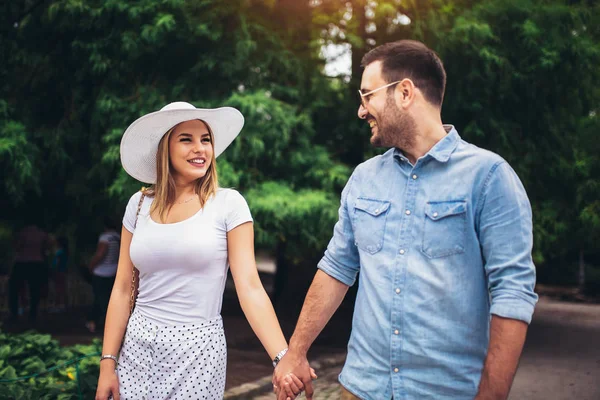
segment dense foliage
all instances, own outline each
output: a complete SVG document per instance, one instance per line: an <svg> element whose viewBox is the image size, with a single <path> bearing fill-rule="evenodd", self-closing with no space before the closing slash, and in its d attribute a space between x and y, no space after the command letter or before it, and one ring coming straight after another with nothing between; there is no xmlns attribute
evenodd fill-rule
<svg viewBox="0 0 600 400"><path fill-rule="evenodd" d="M96 390L97 378L99 371L99 354L102 347L97 339L91 345L77 345L70 347L60 347L57 341L53 339L48 335L33 333L26 333L17 335L0 332L0 399L72 400L93 398ZM77 363L68 363L76 359L82 359Z"/></svg>
<svg viewBox="0 0 600 400"><path fill-rule="evenodd" d="M574 284L580 258L590 266L589 277L598 276L600 227L600 148L594 135L600 127L597 114L600 97L600 7L596 2L557 0L434 0L430 1L366 0L190 0L62 0L58 1L20 0L0 5L0 141L1 199L0 234L5 251L13 230L32 218L51 231L69 234L77 262L94 243L104 215L120 215L129 196L140 187L120 169L118 146L123 131L135 118L175 100L186 100L198 106L232 105L240 109L247 118L243 134L218 161L221 185L238 188L247 198L256 220L258 246L270 250L285 248L284 260L292 266L319 256L331 235L340 191L354 166L372 155L366 124L356 118L360 57L375 45L402 38L419 38L440 53L448 71L448 84L443 116L467 140L501 154L517 170L531 198L535 220L535 257L541 280ZM346 45L352 58L351 76L324 76L321 47L328 44Z"/></svg>

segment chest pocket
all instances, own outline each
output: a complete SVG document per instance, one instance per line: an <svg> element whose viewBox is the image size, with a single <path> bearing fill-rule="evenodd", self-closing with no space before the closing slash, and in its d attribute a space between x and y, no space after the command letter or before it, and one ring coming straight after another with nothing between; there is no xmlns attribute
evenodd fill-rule
<svg viewBox="0 0 600 400"><path fill-rule="evenodd" d="M382 249L387 216L390 208L390 201L372 199L358 198L354 206L354 215L353 215L355 243L358 248L371 254L375 254Z"/></svg>
<svg viewBox="0 0 600 400"><path fill-rule="evenodd" d="M467 213L467 201L457 200L456 201L434 202L427 202L425 209L425 218L423 232L422 252L430 258L438 258L463 253L465 249Z"/></svg>

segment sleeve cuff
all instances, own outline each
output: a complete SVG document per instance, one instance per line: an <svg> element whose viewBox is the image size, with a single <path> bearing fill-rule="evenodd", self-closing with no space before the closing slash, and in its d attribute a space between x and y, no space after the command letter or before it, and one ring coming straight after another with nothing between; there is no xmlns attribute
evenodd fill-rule
<svg viewBox="0 0 600 400"><path fill-rule="evenodd" d="M531 322L537 298L532 302L519 298L511 296L492 300L492 303L490 313L504 318L508 318L522 321L528 324L532 323Z"/></svg>
<svg viewBox="0 0 600 400"><path fill-rule="evenodd" d="M326 260L327 256L324 256L318 264L317 268L333 278L348 286L352 286L355 282L356 278L356 274L346 270L341 269L337 267L330 263Z"/></svg>
<svg viewBox="0 0 600 400"><path fill-rule="evenodd" d="M124 220L123 223L123 227L132 234L134 233L135 229L130 224L130 223Z"/></svg>
<svg viewBox="0 0 600 400"><path fill-rule="evenodd" d="M229 232L239 226L245 223L252 222L253 222L253 219L251 218L243 218L245 219L240 219L232 223L228 224L227 229L226 227L228 233Z"/></svg>

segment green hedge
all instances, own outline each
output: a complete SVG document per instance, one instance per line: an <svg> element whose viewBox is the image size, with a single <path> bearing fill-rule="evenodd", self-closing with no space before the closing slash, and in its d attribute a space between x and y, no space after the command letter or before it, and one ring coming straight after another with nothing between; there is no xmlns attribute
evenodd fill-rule
<svg viewBox="0 0 600 400"><path fill-rule="evenodd" d="M0 400L9 399L41 399L54 400L87 399L94 398L99 370L98 354L101 350L101 343L97 338L90 345L76 345L68 347L61 347L58 342L49 335L30 332L19 334L9 334L0 331ZM80 358L80 362L71 362Z"/></svg>

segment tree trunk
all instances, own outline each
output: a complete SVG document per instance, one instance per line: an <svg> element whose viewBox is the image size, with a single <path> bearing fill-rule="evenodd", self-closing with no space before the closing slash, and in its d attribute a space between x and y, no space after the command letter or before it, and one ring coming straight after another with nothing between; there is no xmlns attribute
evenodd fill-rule
<svg viewBox="0 0 600 400"><path fill-rule="evenodd" d="M351 49L351 59L352 63L351 70L351 84L349 89L353 94L359 87L362 73L360 64L363 56L366 52L366 42L367 38L366 27L367 23L366 10L366 0L353 0L353 18L358 21L358 26L357 35L360 35L363 40L363 47L358 47L354 44Z"/></svg>
<svg viewBox="0 0 600 400"><path fill-rule="evenodd" d="M585 290L585 280L586 282L585 271L584 250L580 248L579 257L579 263L578 280L578 284L580 292L583 293Z"/></svg>

